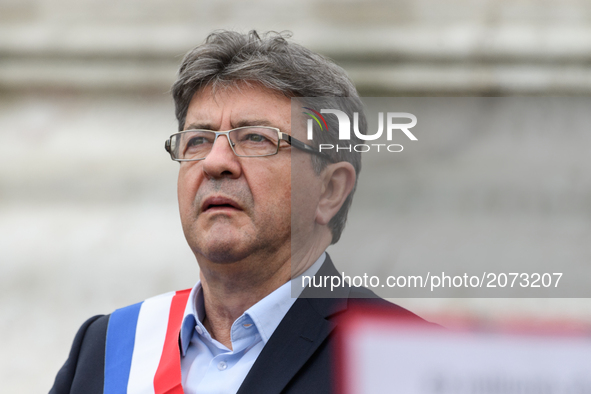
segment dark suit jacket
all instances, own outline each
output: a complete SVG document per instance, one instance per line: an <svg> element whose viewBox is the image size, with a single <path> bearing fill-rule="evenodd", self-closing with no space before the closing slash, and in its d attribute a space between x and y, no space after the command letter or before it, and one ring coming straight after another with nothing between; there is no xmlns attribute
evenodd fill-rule
<svg viewBox="0 0 591 394"><path fill-rule="evenodd" d="M422 320L417 316L402 308L377 297L374 293L364 288L341 287L329 294L331 298L305 298L317 296L326 296L326 289L306 288L299 299L292 306L265 346L240 387L238 394L257 393L334 393L335 362L334 364L335 332L339 317L344 316L358 304L384 308L408 318ZM104 364L106 334L109 316L94 316L85 322L76 335L68 359L58 374L50 394L103 394ZM339 275L328 255L317 275Z"/></svg>

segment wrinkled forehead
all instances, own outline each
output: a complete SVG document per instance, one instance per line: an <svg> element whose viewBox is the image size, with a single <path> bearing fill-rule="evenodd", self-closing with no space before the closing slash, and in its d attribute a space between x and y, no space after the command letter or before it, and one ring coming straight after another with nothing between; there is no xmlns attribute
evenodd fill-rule
<svg viewBox="0 0 591 394"><path fill-rule="evenodd" d="M250 125L256 125L277 127L286 132L290 132L291 114L291 104L289 98L278 92L256 84L242 82L234 85L219 87L206 86L195 93L188 107L184 128L205 128L215 130L222 130Z"/></svg>

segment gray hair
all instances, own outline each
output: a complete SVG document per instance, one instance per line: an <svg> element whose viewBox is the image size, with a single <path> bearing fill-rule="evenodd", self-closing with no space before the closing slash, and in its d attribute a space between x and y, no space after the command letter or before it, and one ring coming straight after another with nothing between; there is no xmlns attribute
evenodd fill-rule
<svg viewBox="0 0 591 394"><path fill-rule="evenodd" d="M242 82L255 83L289 97L315 97L314 105L322 105L322 108L339 108L352 117L353 112L359 112L359 129L363 134L367 128L363 107L355 87L343 69L324 57L298 44L289 41L290 33L269 32L260 35L254 30L246 34L230 31L217 31L209 35L203 44L198 46L186 54L182 62L177 79L172 88L176 116L179 123L179 130L183 129L189 104L196 92L209 85L214 91L218 88L237 87ZM350 141L338 141L338 124L334 116L326 117L330 132L315 133L314 143L350 146L361 142L353 135ZM354 187L339 211L329 222L333 244L338 241L345 226L347 216L357 184L357 179ZM361 169L361 154L352 150L340 149L326 152L334 162L346 161L351 163L355 169L357 178ZM312 161L315 172L319 174L330 162L317 155L312 155ZM346 97L347 108L342 108L342 101L337 99Z"/></svg>

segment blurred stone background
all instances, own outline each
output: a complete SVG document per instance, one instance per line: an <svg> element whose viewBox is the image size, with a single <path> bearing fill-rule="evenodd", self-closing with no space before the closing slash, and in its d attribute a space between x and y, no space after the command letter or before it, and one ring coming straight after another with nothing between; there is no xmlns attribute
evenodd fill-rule
<svg viewBox="0 0 591 394"><path fill-rule="evenodd" d="M191 287L198 277L198 267L182 236L176 205L176 165L163 150L163 141L176 129L169 89L183 54L216 29L293 31L294 40L332 58L349 72L363 96L409 96L517 95L588 96L591 92L591 3L580 0L543 1L459 0L369 0L233 1L77 0L0 0L0 314L0 379L3 393L46 393L67 353L75 332L84 319L170 290ZM588 299L404 299L397 302L428 318L451 313L487 319L516 318L570 318L590 320ZM463 210L456 207L465 187L479 179L479 172L463 170L446 190L457 190L440 201L437 194L420 193L421 187L410 188L398 206L402 210L415 200L456 221L433 222L442 215L406 215L400 224L412 225L418 235L425 228L445 228L453 242L465 234ZM548 199L553 217L544 217L545 223L561 222L561 237L552 244L551 254L581 261L581 275L589 276L590 204L580 203L572 211L552 210L552 199ZM483 135L477 144L469 144L460 152L441 155L422 166L419 179L427 184L443 169L454 173L455 168L488 168L504 161L503 155L491 155L508 141ZM535 156L534 161L554 170L554 186L590 201L589 163L579 152L589 137L572 142L574 161ZM496 235L508 228L493 204L478 204L478 216L497 219ZM512 160L544 153L545 149L513 150ZM548 245L548 233L532 231L533 243ZM544 137L544 144L561 143L561 129ZM395 186L403 178L412 186L412 178L399 171L392 196L401 196ZM332 253L350 257L346 241ZM527 142L535 142L536 128L528 125ZM493 245L499 238L481 239L482 245ZM363 205L353 207L356 216L363 216ZM526 218L516 225L536 226ZM372 173L365 172L363 181L371 183ZM527 172L517 181L528 182Z"/></svg>

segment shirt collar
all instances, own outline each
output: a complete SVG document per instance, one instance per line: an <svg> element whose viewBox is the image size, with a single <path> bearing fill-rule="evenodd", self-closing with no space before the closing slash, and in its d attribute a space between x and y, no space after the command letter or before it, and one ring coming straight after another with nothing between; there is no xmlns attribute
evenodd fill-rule
<svg viewBox="0 0 591 394"><path fill-rule="evenodd" d="M265 297L245 311L244 314L249 316L253 321L261 336L262 341L266 344L269 339L297 298L303 289L299 278L302 276L314 276L324 262L326 257L325 251L313 265L308 268L303 274L289 281ZM206 332L205 327L201 323L205 315L203 293L201 283L199 280L189 293L189 298L185 310L180 334L181 350L184 357L190 342L194 330L198 327L204 332Z"/></svg>
<svg viewBox="0 0 591 394"><path fill-rule="evenodd" d="M180 332L181 351L183 356L185 355L195 328L196 330L196 325L201 325L201 321L204 316L204 309L202 289L201 283L199 280L192 289L189 295L184 314Z"/></svg>

